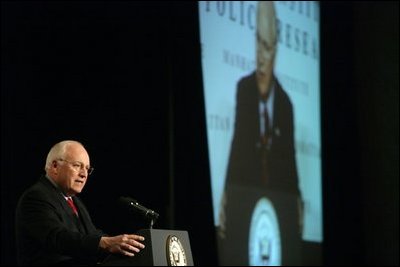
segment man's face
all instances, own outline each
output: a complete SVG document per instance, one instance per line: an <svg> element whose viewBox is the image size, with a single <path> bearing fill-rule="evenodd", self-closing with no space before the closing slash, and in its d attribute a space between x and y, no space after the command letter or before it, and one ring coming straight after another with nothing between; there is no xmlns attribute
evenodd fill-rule
<svg viewBox="0 0 400 267"><path fill-rule="evenodd" d="M257 27L256 34L257 39L256 43L257 53L257 76L259 88L261 94L265 94L267 92L272 76L274 61L276 50L276 44L275 21L275 14L273 8L273 4L269 3L265 4L264 3L259 6L257 21Z"/></svg>
<svg viewBox="0 0 400 267"><path fill-rule="evenodd" d="M54 179L58 185L62 188L65 193L70 196L80 193L83 189L86 183L88 175L88 169L90 168L90 164L89 157L86 151L82 146L78 145L72 145L68 147L68 148L64 158L56 161L56 166L55 175Z"/></svg>

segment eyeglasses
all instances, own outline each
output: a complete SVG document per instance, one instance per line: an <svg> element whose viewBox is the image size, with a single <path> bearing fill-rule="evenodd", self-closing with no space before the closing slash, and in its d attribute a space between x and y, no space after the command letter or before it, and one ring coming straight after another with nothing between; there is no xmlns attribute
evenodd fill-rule
<svg viewBox="0 0 400 267"><path fill-rule="evenodd" d="M94 169L93 167L87 166L85 167L84 163L77 161L73 162L63 159L56 159L59 161L64 161L70 164L75 171L80 172L80 170L85 169L87 171L88 175L91 175Z"/></svg>
<svg viewBox="0 0 400 267"><path fill-rule="evenodd" d="M262 38L258 32L257 31L257 36L256 34L257 40L257 44L263 53L267 56L271 56L271 54L275 53L276 49L276 41L273 41L272 43L267 40Z"/></svg>

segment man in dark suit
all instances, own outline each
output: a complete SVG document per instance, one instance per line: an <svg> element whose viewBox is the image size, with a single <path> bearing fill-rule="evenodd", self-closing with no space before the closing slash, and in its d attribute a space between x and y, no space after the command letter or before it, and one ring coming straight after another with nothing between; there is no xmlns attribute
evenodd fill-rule
<svg viewBox="0 0 400 267"><path fill-rule="evenodd" d="M220 223L218 228L220 244L225 247L221 248L225 253L222 264L235 265L249 265L248 253L242 244L247 244L249 239L248 229L255 204L261 197L266 197L271 200L278 214L278 219L287 219L285 213L296 214L296 218L290 230L280 227L287 232L295 232L298 241L302 225L302 204L295 158L294 139L294 126L293 109L290 99L273 73L277 45L276 22L276 16L273 2L263 2L258 3L256 33L257 69L249 75L241 79L238 83L236 98L236 107L234 131L228 165L224 194L222 198L220 213ZM290 262L295 265L299 262Z"/></svg>
<svg viewBox="0 0 400 267"><path fill-rule="evenodd" d="M117 253L129 256L133 256L144 248L142 235L126 234L115 236L107 236L100 230L95 227L84 204L76 195L82 192L88 177L94 169L90 166L89 154L81 143L67 140L54 145L48 154L45 167L46 175L42 176L37 183L25 191L19 200L16 213L16 230L18 265L93 265L97 263L109 253Z"/></svg>
<svg viewBox="0 0 400 267"><path fill-rule="evenodd" d="M240 80L237 93L235 130L232 144L227 176L227 183L242 184L254 186L261 186L290 193L299 194L298 181L294 150L293 121L293 115L292 106L287 95L283 90L278 81L274 78L271 82L272 91L270 97L274 98L270 103L271 109L269 121L269 125L266 127L262 113L265 104L257 89L257 73L252 74ZM267 166L264 171L263 161L266 161ZM264 160L262 153L266 153ZM266 132L267 137L264 137L264 132Z"/></svg>

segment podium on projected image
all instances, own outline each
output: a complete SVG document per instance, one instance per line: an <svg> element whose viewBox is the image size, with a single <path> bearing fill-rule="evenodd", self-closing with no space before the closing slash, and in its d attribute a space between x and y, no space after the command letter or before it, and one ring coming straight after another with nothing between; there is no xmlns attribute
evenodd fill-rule
<svg viewBox="0 0 400 267"><path fill-rule="evenodd" d="M145 239L144 243L146 247L133 257L129 257L120 255L113 255L106 259L101 265L104 266L185 266L183 265L194 266L193 262L189 238L187 231L160 229L144 229L137 232L138 235L142 235Z"/></svg>

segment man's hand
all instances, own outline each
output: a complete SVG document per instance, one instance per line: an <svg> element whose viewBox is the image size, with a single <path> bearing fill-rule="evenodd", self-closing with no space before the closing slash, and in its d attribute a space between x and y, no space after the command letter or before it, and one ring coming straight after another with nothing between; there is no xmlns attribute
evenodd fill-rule
<svg viewBox="0 0 400 267"><path fill-rule="evenodd" d="M144 241L144 237L139 235L131 234L125 234L111 237L102 236L99 245L99 247L111 253L117 253L122 254L128 256L133 256L146 246L139 241Z"/></svg>

